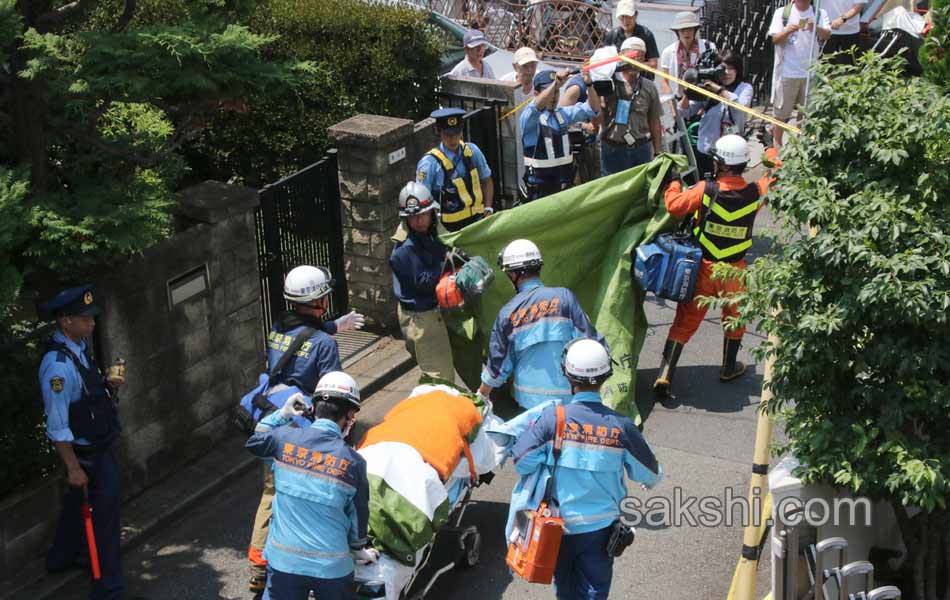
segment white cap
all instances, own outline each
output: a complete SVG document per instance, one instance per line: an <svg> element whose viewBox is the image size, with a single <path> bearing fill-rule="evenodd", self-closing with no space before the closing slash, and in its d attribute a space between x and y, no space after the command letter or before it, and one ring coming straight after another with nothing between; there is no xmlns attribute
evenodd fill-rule
<svg viewBox="0 0 950 600"><path fill-rule="evenodd" d="M540 251L536 245L529 240L521 239L513 241L506 246L498 256L498 265L505 271L517 271L525 268L540 267L543 263Z"/></svg>
<svg viewBox="0 0 950 600"><path fill-rule="evenodd" d="M616 17L625 16L636 16L638 11L638 4L636 0L620 0L617 5L616 12Z"/></svg>
<svg viewBox="0 0 950 600"><path fill-rule="evenodd" d="M539 60L534 50L529 47L522 47L515 51L514 56L513 63L520 66L533 62L538 62Z"/></svg>
<svg viewBox="0 0 950 600"><path fill-rule="evenodd" d="M701 25L698 17L693 11L684 11L676 14L670 29L676 31L684 29L699 28Z"/></svg>
<svg viewBox="0 0 950 600"><path fill-rule="evenodd" d="M608 379L612 373L612 366L611 359L607 350L599 341L591 338L577 338L566 344L562 352L561 363L562 371L569 380L576 383L599 385Z"/></svg>
<svg viewBox="0 0 950 600"><path fill-rule="evenodd" d="M645 41L638 37L634 36L626 39L621 45L620 52L623 53L630 51L638 51L645 54L647 50Z"/></svg>
<svg viewBox="0 0 950 600"><path fill-rule="evenodd" d="M731 134L720 138L715 142L712 154L717 159L722 161L727 165L738 165L747 163L750 159L750 153L748 143L742 136Z"/></svg>

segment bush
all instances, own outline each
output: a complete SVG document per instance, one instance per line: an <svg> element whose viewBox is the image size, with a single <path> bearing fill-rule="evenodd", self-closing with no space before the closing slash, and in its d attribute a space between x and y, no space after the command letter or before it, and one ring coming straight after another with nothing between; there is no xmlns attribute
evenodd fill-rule
<svg viewBox="0 0 950 600"><path fill-rule="evenodd" d="M317 65L305 90L277 95L254 94L247 97L245 113L220 113L188 152L188 157L197 179L239 180L251 186L261 186L320 159L331 145L325 129L358 112L417 119L427 116L433 107L444 42L427 21L427 13L410 8L374 5L360 0L268 0L260 2L248 25L254 32L278 38L265 49L265 55L277 61L309 61Z"/></svg>
<svg viewBox="0 0 950 600"><path fill-rule="evenodd" d="M783 222L788 243L773 256L758 259L747 275L751 285L742 316L747 320L762 319L761 328L780 339L780 345L765 348L775 359L770 385L776 399L769 408L782 411L788 443L779 450L792 452L803 464L800 474L806 482L840 484L855 494L893 501L909 551L918 598L924 598L924 572L935 574L947 555L940 536L950 524L947 512L950 472L950 308L950 160L945 148L950 140L950 98L925 79L904 79L900 74L903 59L885 60L871 52L860 59L860 72L823 64L819 71L810 114L799 137L783 149L783 162L769 203ZM909 522L905 507L920 507L923 513ZM814 239L802 234L809 226L817 228Z"/></svg>
<svg viewBox="0 0 950 600"><path fill-rule="evenodd" d="M933 27L926 38L918 56L924 71L924 75L946 92L950 92L950 0L933 0L929 14Z"/></svg>

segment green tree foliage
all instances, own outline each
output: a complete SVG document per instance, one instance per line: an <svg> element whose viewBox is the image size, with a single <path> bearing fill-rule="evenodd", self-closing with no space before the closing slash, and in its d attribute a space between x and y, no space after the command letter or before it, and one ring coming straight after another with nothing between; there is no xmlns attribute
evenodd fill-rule
<svg viewBox="0 0 950 600"><path fill-rule="evenodd" d="M440 60L445 44L428 23L426 12L403 6L384 6L359 0L265 0L258 3L248 25L253 31L277 38L264 52L274 60L308 61L316 65L302 89L279 95L268 90L247 96L245 113L221 113L188 151L189 163L206 178L238 178L250 185L261 186L320 159L331 144L325 129L358 112L419 119L432 110Z"/></svg>
<svg viewBox="0 0 950 600"><path fill-rule="evenodd" d="M932 21L933 26L926 38L919 54L919 59L924 71L924 75L934 83L942 88L946 93L950 92L950 0L932 0L930 8L929 17Z"/></svg>
<svg viewBox="0 0 950 600"><path fill-rule="evenodd" d="M745 320L762 319L761 328L781 339L779 346L759 348L775 356L771 385L776 401L768 408L782 412L788 441L781 451L790 451L801 460L804 481L843 485L855 494L894 500L899 517L907 521L903 507L921 507L924 515L904 525L905 540L912 551L919 598L924 597L924 562L943 565L941 541L929 539L930 531L947 532L948 479L950 475L950 261L950 157L946 150L950 137L950 98L925 79L905 79L899 74L900 63L870 53L860 59L860 72L825 64L818 73L810 116L804 123L802 135L784 149L776 187L769 194L771 210L783 221L786 244L748 269L749 294L743 297ZM805 234L810 226L818 233L812 238Z"/></svg>

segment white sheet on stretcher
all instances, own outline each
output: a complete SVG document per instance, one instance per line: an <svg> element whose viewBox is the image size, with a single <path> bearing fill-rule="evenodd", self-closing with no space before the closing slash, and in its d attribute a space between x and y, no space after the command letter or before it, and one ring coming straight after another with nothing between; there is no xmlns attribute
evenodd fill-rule
<svg viewBox="0 0 950 600"><path fill-rule="evenodd" d="M463 457L447 481L443 485L434 469L424 461L419 453L409 445L397 442L383 442L360 449L360 454L367 460L367 472L381 477L402 496L408 499L431 518L438 506L447 499L454 509L465 492L470 475L467 459ZM396 600L414 573L414 567L408 566L382 553L376 564L356 565L355 579L360 582L375 582L385 584L385 596L387 600ZM492 471L504 462L506 455L505 447L486 433L504 424L503 420L493 414L490 409L483 415L483 423L475 439L470 445L476 473L484 474ZM410 398L438 389L458 396L457 390L444 386L422 385L413 389ZM419 564L424 548L417 553L415 564Z"/></svg>

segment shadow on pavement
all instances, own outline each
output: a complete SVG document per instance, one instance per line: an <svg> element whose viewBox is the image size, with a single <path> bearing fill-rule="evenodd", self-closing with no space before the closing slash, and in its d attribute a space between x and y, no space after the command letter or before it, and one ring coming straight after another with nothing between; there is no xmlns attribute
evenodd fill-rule
<svg viewBox="0 0 950 600"><path fill-rule="evenodd" d="M728 383L719 382L719 365L680 365L676 371L673 386L675 402L668 408L676 408L683 406L712 413L731 413L740 412L757 403L762 387L762 374L757 372L756 365L749 365L746 373L743 377ZM659 369L643 369L637 371L637 403L644 421L656 407L653 401L652 387Z"/></svg>
<svg viewBox="0 0 950 600"><path fill-rule="evenodd" d="M468 508L462 521L462 526L475 525L479 529L482 539L479 564L472 568L458 568L438 579L425 597L430 598L451 598L455 600L489 600L501 598L511 582L512 577L505 562L507 546L504 537L504 524L507 520L508 503L475 501ZM411 591L415 593L425 588L432 573L454 561L455 554L450 547L448 551L433 555Z"/></svg>

